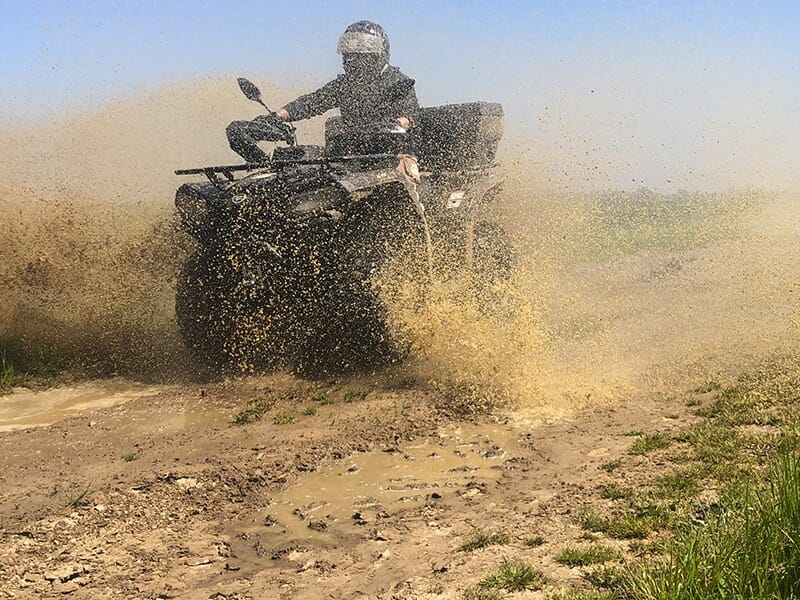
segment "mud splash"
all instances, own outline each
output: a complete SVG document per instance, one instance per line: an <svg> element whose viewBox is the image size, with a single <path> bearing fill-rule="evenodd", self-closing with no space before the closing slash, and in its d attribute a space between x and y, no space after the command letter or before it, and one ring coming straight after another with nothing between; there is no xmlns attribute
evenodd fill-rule
<svg viewBox="0 0 800 600"><path fill-rule="evenodd" d="M47 374L67 369L89 377L121 374L159 382L193 375L178 335L174 314L174 280L193 242L177 230L173 215L173 197L180 180L171 173L175 168L233 160L224 137L225 126L233 117L255 117L253 105L241 96L234 77L217 78L166 86L137 97L124 99L90 112L73 114L57 121L3 129L4 146L0 151L0 201L4 214L0 235L0 351L18 371ZM294 90L265 85L264 93L279 102L295 96ZM319 121L301 128L302 139L311 140L320 135Z"/></svg>
<svg viewBox="0 0 800 600"><path fill-rule="evenodd" d="M448 396L453 396L466 412L486 409L493 405L523 400L533 403L537 397L537 371L544 341L540 326L541 300L534 280L519 269L509 280L496 282L490 290L477 290L470 277L439 280L423 289L415 282L403 281L388 299L392 321L411 342L411 358L405 369L415 377L427 382Z"/></svg>

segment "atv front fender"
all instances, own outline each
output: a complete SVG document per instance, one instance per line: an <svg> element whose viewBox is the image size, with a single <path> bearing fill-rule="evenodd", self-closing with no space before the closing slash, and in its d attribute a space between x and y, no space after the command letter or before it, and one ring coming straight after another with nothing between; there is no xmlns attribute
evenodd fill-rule
<svg viewBox="0 0 800 600"><path fill-rule="evenodd" d="M356 198L362 198L370 194L378 188L388 185L400 183L405 186L405 178L396 171L396 169L388 167L383 167L365 171L355 172L351 172L344 174L333 174L333 178L347 193Z"/></svg>

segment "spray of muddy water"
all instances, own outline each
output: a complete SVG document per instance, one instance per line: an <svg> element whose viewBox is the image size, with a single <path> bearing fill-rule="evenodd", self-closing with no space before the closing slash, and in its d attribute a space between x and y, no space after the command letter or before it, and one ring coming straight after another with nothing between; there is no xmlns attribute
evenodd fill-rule
<svg viewBox="0 0 800 600"><path fill-rule="evenodd" d="M434 285L422 302L413 292L395 296L394 314L414 341L413 367L418 375L471 399L511 401L533 416L558 415L582 405L612 402L638 393L673 394L710 379L724 377L772 355L793 352L797 344L800 303L800 198L796 195L747 191L701 194L688 193L658 194L643 189L630 192L585 192L543 189L527 166L533 162L521 160L506 167L507 188L499 216L514 235L519 260L513 276L499 291L502 306L489 306L466 284L451 281Z"/></svg>
<svg viewBox="0 0 800 600"><path fill-rule="evenodd" d="M418 377L463 398L512 400L543 411L644 389L669 389L677 378L736 368L742 361L791 348L798 339L799 196L753 193L658 196L645 192L606 194L576 192L559 182L543 186L531 160L516 149L506 149L507 190L496 216L512 232L519 260L511 280L495 283L489 303L464 281L445 280L423 290L409 282L394 295L391 318L402 326L414 350L408 369ZM0 230L0 349L25 363L38 360L93 367L91 373L119 372L164 378L180 368L182 352L173 318L174 273L187 254L189 242L172 225L172 197L180 179L171 175L173 168L231 161L223 133L229 120L259 115L259 109L240 96L233 77L165 89L66 120L6 130L0 163L0 197L4 217ZM261 87L275 106L295 96L298 90ZM319 139L320 119L299 132L304 142Z"/></svg>
<svg viewBox="0 0 800 600"><path fill-rule="evenodd" d="M174 191L182 181L171 173L175 168L236 162L225 141L224 128L232 118L253 118L260 110L240 95L234 76L170 86L95 110L54 121L6 127L2 132L4 143L0 153L0 204L3 216L0 233L0 351L20 370L33 371L67 367L85 370L89 375L127 374L145 378L165 379L181 372L186 359L174 320L174 279L190 249L191 241L178 231L173 216ZM279 103L295 96L294 90L263 86L264 95ZM319 123L308 126L301 134L313 135Z"/></svg>

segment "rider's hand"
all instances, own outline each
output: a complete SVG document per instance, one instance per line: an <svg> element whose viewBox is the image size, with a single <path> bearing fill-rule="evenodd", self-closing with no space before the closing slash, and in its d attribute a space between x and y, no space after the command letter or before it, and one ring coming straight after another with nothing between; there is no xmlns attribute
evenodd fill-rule
<svg viewBox="0 0 800 600"><path fill-rule="evenodd" d="M401 116L396 118L396 122L405 130L409 129L411 124L409 119L406 117Z"/></svg>
<svg viewBox="0 0 800 600"><path fill-rule="evenodd" d="M275 113L276 116L283 121L288 121L290 120L290 116L288 112L284 107L278 109Z"/></svg>

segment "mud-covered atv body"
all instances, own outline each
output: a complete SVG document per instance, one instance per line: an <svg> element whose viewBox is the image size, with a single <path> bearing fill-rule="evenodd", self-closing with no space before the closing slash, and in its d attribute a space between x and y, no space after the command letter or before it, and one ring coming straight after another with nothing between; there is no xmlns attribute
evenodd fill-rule
<svg viewBox="0 0 800 600"><path fill-rule="evenodd" d="M266 164L188 169L177 174L205 174L209 182L184 184L177 190L176 205L183 227L199 244L186 263L176 285L176 314L182 337L194 356L208 365L249 370L283 366L311 376L376 367L403 357L405 350L402 333L392 329L377 285L387 266L402 255L407 265L417 265L420 279L427 276L426 228L430 238L437 275L443 275L447 266L481 264L484 277L505 277L511 265L511 248L500 226L483 220L482 208L501 187L492 161L502 132L502 110L498 104L475 103L423 109L415 135L377 134L365 140L337 131L338 120L328 119L325 147L309 146L277 147ZM417 186L397 169L399 150L419 156L420 180Z"/></svg>

